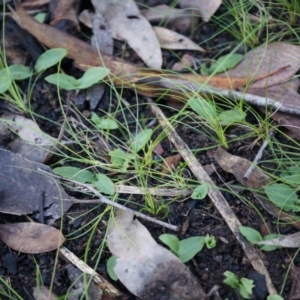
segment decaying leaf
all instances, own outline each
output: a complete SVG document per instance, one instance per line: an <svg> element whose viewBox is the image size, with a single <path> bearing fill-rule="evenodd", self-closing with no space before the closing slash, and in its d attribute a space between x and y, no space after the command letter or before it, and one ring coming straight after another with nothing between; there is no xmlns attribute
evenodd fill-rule
<svg viewBox="0 0 300 300"><path fill-rule="evenodd" d="M68 265L70 266L67 266L68 274L69 278L73 284L71 289L69 293L68 300L78 300L82 299L83 295L87 295L88 296L84 296L89 299L98 300L102 299L102 293L103 295L101 288L91 280L90 279L91 276L82 272L77 268L72 265Z"/></svg>
<svg viewBox="0 0 300 300"><path fill-rule="evenodd" d="M201 47L188 38L180 34L166 28L154 26L153 28L159 42L161 48L172 49L197 50L195 51L205 52L205 50Z"/></svg>
<svg viewBox="0 0 300 300"><path fill-rule="evenodd" d="M271 86L282 83L290 79L300 68L300 46L298 46L286 43L277 42L270 44L260 46L247 53L243 61L238 66L222 75L228 77L254 77L269 74L273 71L282 69L281 71L271 76L257 81L250 86L254 88L264 88L267 86Z"/></svg>
<svg viewBox="0 0 300 300"><path fill-rule="evenodd" d="M300 299L300 268L294 265L292 265L291 270L291 276L293 280L292 288L291 288L288 300L296 300Z"/></svg>
<svg viewBox="0 0 300 300"><path fill-rule="evenodd" d="M95 14L94 14L92 26L93 31L93 35L91 41L92 46L104 53L107 54L112 55L113 53L113 47L114 45L113 38L106 20L102 14L98 11L97 10Z"/></svg>
<svg viewBox="0 0 300 300"><path fill-rule="evenodd" d="M150 68L160 69L162 65L162 56L159 44L155 34L146 18L141 14L136 4L133 0L122 1L116 0L110 0L102 1L92 0L95 10L105 17L113 37L117 39L126 41L130 46Z"/></svg>
<svg viewBox="0 0 300 300"><path fill-rule="evenodd" d="M50 1L49 9L52 13L53 14L52 18L51 25L58 25L59 22L59 27L63 26L65 27L67 22L65 21L68 21L68 28L65 29L70 29L72 30L74 28L78 29L78 25L77 12L79 8L80 2L81 1L75 0L66 0L62 1ZM55 6L56 4L56 7L52 7Z"/></svg>
<svg viewBox="0 0 300 300"><path fill-rule="evenodd" d="M271 183L271 179L263 172L256 167L247 180L244 179L244 175L251 165L252 163L248 160L244 158L230 154L225 150L220 147L214 152L214 157L221 168L225 171L233 174L241 184L250 188L254 189L258 189L270 183Z"/></svg>
<svg viewBox="0 0 300 300"><path fill-rule="evenodd" d="M267 212L275 217L287 222L292 223L294 227L300 229L300 223L298 222L296 216L293 220L294 214L292 213L287 213L283 211L275 205L268 200L267 197L262 189L262 187L268 184L272 183L272 181L263 171L256 167L246 181L244 177L249 167L253 164L248 160L241 157L229 154L227 151L220 147L214 152L214 157L216 161L223 170L227 172L232 173L240 183L249 188L254 189L253 194Z"/></svg>
<svg viewBox="0 0 300 300"><path fill-rule="evenodd" d="M163 4L157 6L146 8L148 9L141 9L141 12L146 19L150 22L168 22L178 18L187 17L191 17L191 12L187 10L174 8Z"/></svg>
<svg viewBox="0 0 300 300"><path fill-rule="evenodd" d="M52 251L60 247L64 243L65 239L62 233L57 229L48 225L37 223L30 222L26 223L27 222L23 223L0 224L0 237L3 242L8 246L13 249L20 252L34 254L47 252Z"/></svg>
<svg viewBox="0 0 300 300"><path fill-rule="evenodd" d="M114 270L119 279L133 294L144 299L158 300L165 299L180 300L191 299L200 300L205 298L205 294L200 285L190 272L188 268L173 254L169 251L156 243L146 228L137 220L133 220L133 215L124 211L119 211L115 219L115 222L110 224L109 232L107 237L109 249L117 258L117 263Z"/></svg>
<svg viewBox="0 0 300 300"><path fill-rule="evenodd" d="M176 155L165 158L163 164L162 168L162 172L163 174L167 174L173 171L178 165L182 158L180 154L176 154Z"/></svg>
<svg viewBox="0 0 300 300"><path fill-rule="evenodd" d="M297 78L284 83L265 88L254 88L252 87L248 88L247 93L248 93L264 97L264 96L276 100L285 105L291 107L300 109L300 95L298 91L300 84L300 80ZM299 140L300 138L300 130L299 132L300 124L300 120L298 116L291 115L279 112L273 113L271 113L271 118L275 120L282 126L288 129L290 136Z"/></svg>
<svg viewBox="0 0 300 300"><path fill-rule="evenodd" d="M17 133L19 137L17 137L8 145L9 149L16 153L18 153L27 158L33 161L39 162L43 161L49 150L55 143L55 139L46 134L40 129L36 123L31 120L20 115L16 115L7 113L1 116L2 121L0 125L1 129L0 130L2 135L6 135L10 133L9 129L15 133Z"/></svg>
<svg viewBox="0 0 300 300"><path fill-rule="evenodd" d="M213 14L214 14L221 4L223 0L209 0L211 1L203 0L179 0L179 3L180 7L185 8L193 8L199 10L200 13L202 18L205 22L208 22Z"/></svg>
<svg viewBox="0 0 300 300"><path fill-rule="evenodd" d="M48 287L44 286L33 287L33 295L35 300L57 300L58 298L58 296L54 293L50 291Z"/></svg>
<svg viewBox="0 0 300 300"><path fill-rule="evenodd" d="M48 166L30 161L19 155L6 150L0 149L0 192L1 196L0 207L0 212L17 215L30 214L42 210L45 216L51 217L55 220L63 216L64 213L71 207L72 203L71 201L66 201L72 199L54 179L44 174L39 173L38 168L51 173L51 170Z"/></svg>
<svg viewBox="0 0 300 300"><path fill-rule="evenodd" d="M297 233L289 235L284 236L277 238L269 240L261 241L257 242L258 245L271 245L280 247L291 248L299 248L300 246L300 232L297 232Z"/></svg>

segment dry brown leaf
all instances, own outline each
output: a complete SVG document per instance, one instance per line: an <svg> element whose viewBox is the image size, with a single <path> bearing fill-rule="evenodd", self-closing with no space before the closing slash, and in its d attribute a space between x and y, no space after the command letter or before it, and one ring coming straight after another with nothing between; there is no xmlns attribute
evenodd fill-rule
<svg viewBox="0 0 300 300"><path fill-rule="evenodd" d="M51 23L51 25L55 25L61 22L65 22L67 19L72 27L73 28L79 29L78 26L77 12L79 8L80 2L79 0L64 0L62 1L52 1L50 2L49 11L53 11L53 15ZM55 5L58 5L54 8L51 7Z"/></svg>
<svg viewBox="0 0 300 300"><path fill-rule="evenodd" d="M153 149L153 152L157 155L161 156L164 152L164 150L162 146L161 147L161 143L158 143L158 145L157 143Z"/></svg>
<svg viewBox="0 0 300 300"><path fill-rule="evenodd" d="M180 50L178 49L189 50L194 50L202 52L206 51L201 47L188 38L180 34L166 28L154 26L153 29L156 35L159 42L161 48L171 49L175 49Z"/></svg>
<svg viewBox="0 0 300 300"><path fill-rule="evenodd" d="M172 67L172 70L177 71L182 71L180 70L191 68L193 66L194 60L195 58L191 55L186 53L186 54L183 55L180 62L175 63Z"/></svg>
<svg viewBox="0 0 300 300"><path fill-rule="evenodd" d="M208 22L213 14L214 14L221 4L223 0L209 0L211 1L203 0L179 0L179 3L180 7L185 8L193 8L199 10L200 14L202 18L205 22Z"/></svg>
<svg viewBox="0 0 300 300"><path fill-rule="evenodd" d="M133 220L133 215L124 211L119 211L114 222L110 226L107 238L110 251L117 257L117 262L114 270L120 281L135 295L143 299L149 300L158 299L187 300L205 300L205 294L200 285L188 269L176 256L166 249L156 243L146 228L137 220Z"/></svg>
<svg viewBox="0 0 300 300"><path fill-rule="evenodd" d="M264 96L278 101L283 104L287 106L294 107L300 109L300 95L298 92L300 81L297 77L291 81L284 83L272 86L265 89L259 88L254 88L250 87L247 91L248 93L264 97ZM300 120L298 116L291 115L279 112L271 114L272 119L276 120L279 124L287 128L291 137L300 140Z"/></svg>
<svg viewBox="0 0 300 300"><path fill-rule="evenodd" d="M34 254L49 252L54 250L58 248L64 243L65 239L63 235L60 231L53 227L44 224L29 222L26 223L0 224L0 239L9 247L17 251L25 253Z"/></svg>
<svg viewBox="0 0 300 300"><path fill-rule="evenodd" d="M250 86L254 88L266 88L264 87L280 84L290 79L300 68L300 46L292 45L292 44L276 42L271 44L260 46L250 51L242 62L238 66L222 75L225 77L255 77L271 73L273 71L283 69L269 77L257 81Z"/></svg>
<svg viewBox="0 0 300 300"><path fill-rule="evenodd" d="M156 69L160 69L162 65L162 53L156 36L151 26L145 17L140 12L136 4L133 0L122 1L116 0L110 0L102 1L92 0L95 10L105 17L113 37L117 39L126 41L133 50L138 54L148 67Z"/></svg>
<svg viewBox="0 0 300 300"><path fill-rule="evenodd" d="M165 158L163 164L162 168L162 172L163 174L167 174L173 171L178 165L182 158L180 154L176 154L176 155Z"/></svg>
<svg viewBox="0 0 300 300"><path fill-rule="evenodd" d="M227 151L220 147L214 152L214 158L221 168L225 171L233 174L239 182L248 188L258 190L258 192L252 192L253 194L267 212L275 217L287 222L292 223L294 227L300 229L300 224L297 219L293 213L287 213L278 208L277 206L270 202L265 194L261 188L266 185L272 183L272 180L262 171L256 167L251 174L247 180L244 179L244 175L252 164L249 160L241 157L229 154Z"/></svg>

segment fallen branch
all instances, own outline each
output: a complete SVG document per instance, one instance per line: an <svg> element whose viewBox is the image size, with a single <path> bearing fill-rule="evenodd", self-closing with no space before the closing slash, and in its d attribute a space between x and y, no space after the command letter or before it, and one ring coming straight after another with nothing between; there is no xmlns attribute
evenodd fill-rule
<svg viewBox="0 0 300 300"><path fill-rule="evenodd" d="M261 259L254 248L239 232L239 227L242 226L226 200L202 166L189 148L179 136L174 128L157 105L154 104L150 98L149 101L152 111L158 119L161 125L164 129L169 139L177 149L195 176L200 182L208 184L209 188L208 195L218 210L237 239L252 265L255 270L265 276L269 294L277 294L276 290L271 280L270 276Z"/></svg>

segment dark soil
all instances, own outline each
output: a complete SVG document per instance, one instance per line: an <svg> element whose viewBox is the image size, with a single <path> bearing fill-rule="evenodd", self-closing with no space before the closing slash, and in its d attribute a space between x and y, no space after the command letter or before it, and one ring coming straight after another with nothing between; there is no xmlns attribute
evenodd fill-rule
<svg viewBox="0 0 300 300"><path fill-rule="evenodd" d="M204 201L197 201L190 199L180 202L173 202L169 208L169 214L165 220L182 228L177 237L183 239L193 236L211 234L217 239L216 248L210 249L205 248L186 264L198 280L207 293L215 284L220 286L219 293L222 299L238 299L235 291L222 283L224 279L223 273L228 270L233 272L240 277L248 277L253 271L252 267L236 239L219 213L207 197ZM40 285L50 286L53 274L55 272L53 290L58 295L64 295L71 285L67 270L68 262L61 258L58 259L58 265L54 266L56 251L37 255L31 255L20 253L10 249L0 239L0 276L25 299L32 299L33 287ZM86 253L87 245L90 234L81 235L85 230L81 228L103 212L104 205L97 206L90 204L75 204L65 216L63 222L63 234L70 238L65 242L65 246L80 258L87 258L86 263L93 268L97 262L99 246L105 235L107 227L107 216L99 223ZM261 232L266 232L265 223L271 232L280 232L286 234L295 232L291 225L278 225L277 220L267 214L250 192L244 191L239 193L248 201L244 202L227 192L223 192L224 196L242 224L256 229ZM52 136L57 137L60 128L45 120L61 121L62 115L56 93L55 88L41 80L35 85L31 104L35 113L41 116L36 118L40 128ZM200 127L192 129L182 125L177 128L179 134L196 154L202 165L215 164L218 173L212 172L211 177L220 187L226 182L231 181L233 185L239 185L234 177L221 170L213 160L212 150L202 150L215 147L214 142L203 134L199 134ZM258 251L271 276L272 280L278 291L283 288L282 296L287 300L292 284L292 279L290 275L285 278L287 270L296 251L288 249L280 249L270 252L262 252ZM211 22L201 25L192 38L197 42L207 40L203 45L206 49L215 49L207 54L193 54L200 57L213 57L223 43L229 44L228 52L238 42L225 32L218 34L214 39L209 38L220 29L212 20ZM254 139L249 138L241 141L230 143L228 151L233 154L252 160L259 149L258 145L250 149ZM106 261L111 255L106 247L95 270L110 281L106 268ZM140 220L147 228L156 240L163 233L174 233L156 225ZM176 55L168 51L164 51L164 67L169 67L179 59L185 52L177 51ZM28 222L27 216L4 215L0 213L0 223ZM165 151L164 158L176 153L176 149L172 147L168 140L163 140L162 145ZM132 105L136 104L135 94L130 91L124 91L122 97ZM139 105L139 116L153 117L147 105ZM106 92L99 105L102 110L106 110L109 104L109 92ZM112 283L131 299L135 299L119 281ZM31 53L33 45L40 46L35 42L30 44L23 40L22 49ZM90 113L89 103L85 101L78 108L86 114ZM135 196L130 198L130 203L143 204L143 196ZM35 55L27 55L27 65L34 65ZM144 1L148 5L156 5L171 1ZM66 62L66 69L80 74L70 63ZM300 267L300 258L296 256L293 264ZM125 51L131 54L124 56L138 58L129 49ZM167 116L173 115L172 109L164 109ZM272 153L267 150L264 154L264 158L272 157ZM14 33L18 32L17 26L9 24ZM134 209L139 209L139 205L127 204ZM54 157L50 164L54 165L59 158ZM226 10L225 6L221 6L219 15ZM139 97L140 103L146 103L145 98ZM56 221L55 225L58 229L61 221ZM6 147L7 141L2 141L2 147ZM128 195L121 195L123 199L128 199ZM76 197L85 197L79 192ZM260 278L256 285L263 284ZM23 83L24 91L28 83ZM116 48L116 52L121 54L120 49ZM1 283L0 288L7 290ZM71 220L78 216L76 222ZM254 299L265 299L254 296ZM67 96L63 94L63 102ZM263 215L263 221L258 212ZM116 45L123 45L118 41ZM186 176L191 176L188 171Z"/></svg>

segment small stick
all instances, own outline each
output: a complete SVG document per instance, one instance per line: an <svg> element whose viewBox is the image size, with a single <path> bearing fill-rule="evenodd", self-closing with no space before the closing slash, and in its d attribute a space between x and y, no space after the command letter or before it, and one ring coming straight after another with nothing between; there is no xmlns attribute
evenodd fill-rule
<svg viewBox="0 0 300 300"><path fill-rule="evenodd" d="M254 170L258 162L261 158L263 154L263 152L267 146L270 138L272 137L274 133L274 129L271 129L269 133L269 138L265 139L262 145L254 159L253 162L249 168L246 172L243 178L243 179L247 181Z"/></svg>
<svg viewBox="0 0 300 300"><path fill-rule="evenodd" d="M92 280L104 291L108 293L112 296L117 297L123 294L112 285L104 278L100 275L93 269L80 259L73 253L67 248L63 246L61 246L59 250L60 254L73 264L84 273L88 274L92 276Z"/></svg>
<svg viewBox="0 0 300 300"><path fill-rule="evenodd" d="M179 230L178 226L169 224L165 222L158 220L143 214L135 211L120 204L110 200L105 197L99 192L89 184L86 184L82 183L69 179L63 178L60 176L52 174L46 171L39 168L38 167L38 171L45 174L52 176L50 177L55 177L61 179L63 179L67 181L72 182L87 189L99 198L98 201L100 203L104 203L113 206L117 208L131 213L136 216L157 224L174 231L178 231Z"/></svg>
<svg viewBox="0 0 300 300"><path fill-rule="evenodd" d="M169 139L177 149L199 182L208 184L209 188L208 194L211 200L220 213L230 229L235 236L255 270L264 275L266 279L268 290L271 295L277 293L269 274L262 260L259 256L254 247L243 237L239 231L239 229L242 225L234 213L226 200L211 178L209 176L192 152L178 134L174 128L158 106L150 99L148 100L152 111L165 131Z"/></svg>

